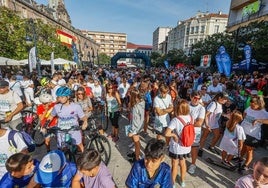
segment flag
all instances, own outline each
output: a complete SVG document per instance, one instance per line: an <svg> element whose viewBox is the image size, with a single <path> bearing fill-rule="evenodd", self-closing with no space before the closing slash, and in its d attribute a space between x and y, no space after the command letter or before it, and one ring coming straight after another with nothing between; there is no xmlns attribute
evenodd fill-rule
<svg viewBox="0 0 268 188"><path fill-rule="evenodd" d="M79 62L78 52L76 47L76 43L75 45L74 41L72 41L72 45L73 57L73 61L77 63Z"/></svg>
<svg viewBox="0 0 268 188"><path fill-rule="evenodd" d="M165 59L164 64L167 70L169 68L169 64L167 60L166 61Z"/></svg>
<svg viewBox="0 0 268 188"><path fill-rule="evenodd" d="M58 37L61 42L69 47L72 47L72 42L75 41L76 41L76 37L69 34L61 30L57 30L56 32L57 32Z"/></svg>
<svg viewBox="0 0 268 188"><path fill-rule="evenodd" d="M36 48L34 47L32 47L29 52L28 57L28 59L29 69L31 73L33 70L34 69L36 69L37 61L36 52Z"/></svg>
<svg viewBox="0 0 268 188"><path fill-rule="evenodd" d="M251 47L249 45L245 45L244 49L244 53L246 62L246 69L248 72L250 68L251 58Z"/></svg>
<svg viewBox="0 0 268 188"><path fill-rule="evenodd" d="M215 57L219 73L222 73L226 75L224 76L230 77L231 73L231 69L232 67L231 63L231 59L229 55L226 51L224 46L220 46L218 50L218 52Z"/></svg>

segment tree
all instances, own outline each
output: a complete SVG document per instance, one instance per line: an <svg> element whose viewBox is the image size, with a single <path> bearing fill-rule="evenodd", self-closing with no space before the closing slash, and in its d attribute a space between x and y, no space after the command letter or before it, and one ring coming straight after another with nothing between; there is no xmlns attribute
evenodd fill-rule
<svg viewBox="0 0 268 188"><path fill-rule="evenodd" d="M55 58L61 57L65 59L72 60L72 50L60 42L56 34L56 27L43 23L42 20L34 20L34 26L29 24L29 19L23 19L17 16L15 12L4 7L0 7L0 21L1 25L0 30L0 56L2 56L19 60L28 58L28 52L33 45L34 44L27 45L26 40L26 35L30 36L33 40L33 35L36 34L37 47L38 51L38 55L40 59L50 59L51 52L54 51Z"/></svg>
<svg viewBox="0 0 268 188"><path fill-rule="evenodd" d="M197 43L192 46L192 61L194 65L199 66L200 64L201 56L206 55L211 55L212 59L211 60L211 65L216 65L215 58L214 58L217 53L219 47L222 45L226 48L227 53L231 56L233 48L234 41L232 36L228 34L221 33L217 33L207 37L205 40L197 42Z"/></svg>
<svg viewBox="0 0 268 188"><path fill-rule="evenodd" d="M187 59L187 57L182 49L172 49L174 50L170 50L165 57L166 61L167 59L168 61L171 66L175 66L178 63L185 63Z"/></svg>
<svg viewBox="0 0 268 188"><path fill-rule="evenodd" d="M98 60L100 65L105 65L110 64L111 60L111 56L110 58L107 54L103 53L100 53L98 56L99 59Z"/></svg>

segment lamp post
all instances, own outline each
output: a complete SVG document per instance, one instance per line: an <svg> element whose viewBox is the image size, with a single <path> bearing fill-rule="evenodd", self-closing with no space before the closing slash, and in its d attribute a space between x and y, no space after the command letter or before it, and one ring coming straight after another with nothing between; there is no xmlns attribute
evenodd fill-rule
<svg viewBox="0 0 268 188"><path fill-rule="evenodd" d="M32 18L30 18L27 23L28 26L27 27L29 32L29 29L32 35L32 38L27 32L26 37L26 43L32 43L33 40L34 43L34 49L35 47L34 53L34 57L36 62L38 77L41 78L41 68L40 59L38 57L37 40L35 24ZM29 62L29 67L31 66L30 63L32 62ZM31 51L30 49L29 56L30 56ZM30 72L32 71L30 67Z"/></svg>

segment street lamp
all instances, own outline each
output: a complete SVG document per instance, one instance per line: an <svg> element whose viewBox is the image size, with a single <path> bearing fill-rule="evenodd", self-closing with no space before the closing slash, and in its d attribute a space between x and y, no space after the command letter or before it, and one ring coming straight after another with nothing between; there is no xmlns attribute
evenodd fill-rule
<svg viewBox="0 0 268 188"><path fill-rule="evenodd" d="M37 40L35 24L32 18L30 18L27 22L27 31L30 31L31 35L32 33L32 38L29 34L28 32L26 35L26 43L30 44L30 43L34 42L34 52L32 55L32 49L30 50L29 55L29 59L32 58L36 58L34 59L36 62L37 69L38 75L38 77L41 78L41 68L40 61L38 57ZM31 62L28 60L30 72L32 72Z"/></svg>

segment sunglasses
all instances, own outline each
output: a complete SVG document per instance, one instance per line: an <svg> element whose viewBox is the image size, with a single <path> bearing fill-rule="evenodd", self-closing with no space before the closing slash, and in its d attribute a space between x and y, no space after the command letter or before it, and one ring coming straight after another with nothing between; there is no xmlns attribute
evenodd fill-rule
<svg viewBox="0 0 268 188"><path fill-rule="evenodd" d="M203 88L200 90L207 90L207 88Z"/></svg>
<svg viewBox="0 0 268 188"><path fill-rule="evenodd" d="M193 97L193 99L198 100L202 99L199 97L195 97L197 96Z"/></svg>
<svg viewBox="0 0 268 188"><path fill-rule="evenodd" d="M77 93L77 95L84 95L84 93Z"/></svg>

